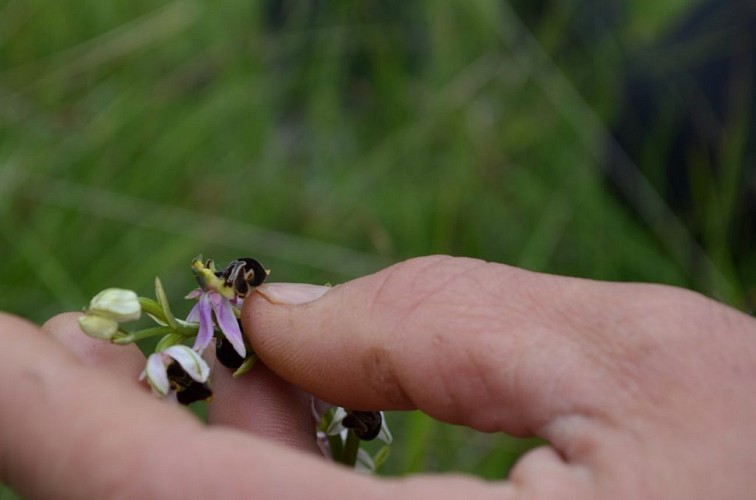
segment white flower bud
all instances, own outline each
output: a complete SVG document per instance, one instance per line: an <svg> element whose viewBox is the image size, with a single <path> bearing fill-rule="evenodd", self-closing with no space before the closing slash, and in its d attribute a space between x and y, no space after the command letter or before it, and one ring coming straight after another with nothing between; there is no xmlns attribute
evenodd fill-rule
<svg viewBox="0 0 756 500"><path fill-rule="evenodd" d="M111 320L120 323L139 319L141 312L141 307L137 295L134 291L115 288L104 289L91 300L88 312Z"/></svg>
<svg viewBox="0 0 756 500"><path fill-rule="evenodd" d="M109 340L113 337L118 330L118 323L112 319L96 315L87 314L82 316L78 319L80 327L88 336L100 339Z"/></svg>

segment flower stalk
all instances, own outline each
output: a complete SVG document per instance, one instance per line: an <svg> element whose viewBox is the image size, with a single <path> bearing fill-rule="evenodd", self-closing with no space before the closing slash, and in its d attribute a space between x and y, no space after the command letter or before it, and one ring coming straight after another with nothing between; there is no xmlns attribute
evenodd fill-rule
<svg viewBox="0 0 756 500"><path fill-rule="evenodd" d="M345 465L350 467L354 467L357 461L358 452L360 448L360 439L353 430L348 430L345 442L344 443L342 456L340 462Z"/></svg>
<svg viewBox="0 0 756 500"><path fill-rule="evenodd" d="M172 334L177 334L168 326L158 326L154 327L148 328L131 333L126 333L120 332L114 336L111 340L112 343L120 345L125 345L137 342L158 336L162 336Z"/></svg>

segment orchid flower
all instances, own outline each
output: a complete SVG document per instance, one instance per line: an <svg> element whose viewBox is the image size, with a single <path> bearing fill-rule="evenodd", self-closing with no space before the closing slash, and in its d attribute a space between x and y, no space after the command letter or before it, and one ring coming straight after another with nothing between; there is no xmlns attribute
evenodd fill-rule
<svg viewBox="0 0 756 500"><path fill-rule="evenodd" d="M199 259L195 259L192 264L192 270L199 285L200 286L185 297L189 299L199 299L185 320L199 324L199 329L193 349L201 354L210 344L214 335L215 323L238 355L244 360L247 354L242 333L237 318L239 313L238 308L251 288L262 283L268 274L256 260L247 258L234 260L223 270L217 271L211 259L204 263Z"/></svg>
<svg viewBox="0 0 756 500"><path fill-rule="evenodd" d="M355 432L360 439L366 441L377 439L387 444L391 444L394 439L387 425L385 417L383 412L368 412L347 410L338 406L334 412L331 422L324 433L329 436L339 435L344 436L347 431L351 429Z"/></svg>
<svg viewBox="0 0 756 500"><path fill-rule="evenodd" d="M213 394L207 384L211 369L198 353L186 346L180 344L169 347L162 351L151 354L148 358L145 370L141 373L140 380L146 379L154 393L169 399L173 399L182 404L189 404L195 401L207 399Z"/></svg>
<svg viewBox="0 0 756 500"><path fill-rule="evenodd" d="M336 407L313 397L311 401L311 410L317 426L316 441L319 448L325 456L337 460L332 445L336 444L336 448L343 448L347 441L350 430L361 440L368 440L377 439L385 443L384 447L373 456L360 447L357 452L355 465L358 470L375 471L387 457L388 447L392 442L393 438L388 426L383 412L368 412L348 410L341 407Z"/></svg>

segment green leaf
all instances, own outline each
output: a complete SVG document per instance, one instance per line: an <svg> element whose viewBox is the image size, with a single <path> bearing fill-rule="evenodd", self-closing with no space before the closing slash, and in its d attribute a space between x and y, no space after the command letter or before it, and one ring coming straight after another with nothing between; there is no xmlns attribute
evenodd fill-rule
<svg viewBox="0 0 756 500"><path fill-rule="evenodd" d="M173 330L180 330L181 328L175 317L173 315L168 300L161 282L160 277L155 277L155 294L159 304L160 304L165 320Z"/></svg>

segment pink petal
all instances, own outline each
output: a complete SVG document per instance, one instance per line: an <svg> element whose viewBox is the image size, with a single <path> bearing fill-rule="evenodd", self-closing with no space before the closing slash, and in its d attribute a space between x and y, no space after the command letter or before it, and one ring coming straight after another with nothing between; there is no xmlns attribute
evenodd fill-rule
<svg viewBox="0 0 756 500"><path fill-rule="evenodd" d="M185 296L185 299L195 299L199 298L202 294L203 292L201 288L197 288L193 290L190 293Z"/></svg>
<svg viewBox="0 0 756 500"><path fill-rule="evenodd" d="M212 303L216 318L222 332L232 345L235 350L242 358L246 357L246 351L241 331L232 307L230 301L219 294L213 294Z"/></svg>
<svg viewBox="0 0 756 500"><path fill-rule="evenodd" d="M199 303L196 303L191 310L186 318L187 323L188 322L199 323L200 318L199 309Z"/></svg>
<svg viewBox="0 0 756 500"><path fill-rule="evenodd" d="M199 315L199 329L193 349L201 353L206 349L212 340L214 331L212 316L212 308L209 294L206 293L200 296L197 306Z"/></svg>

